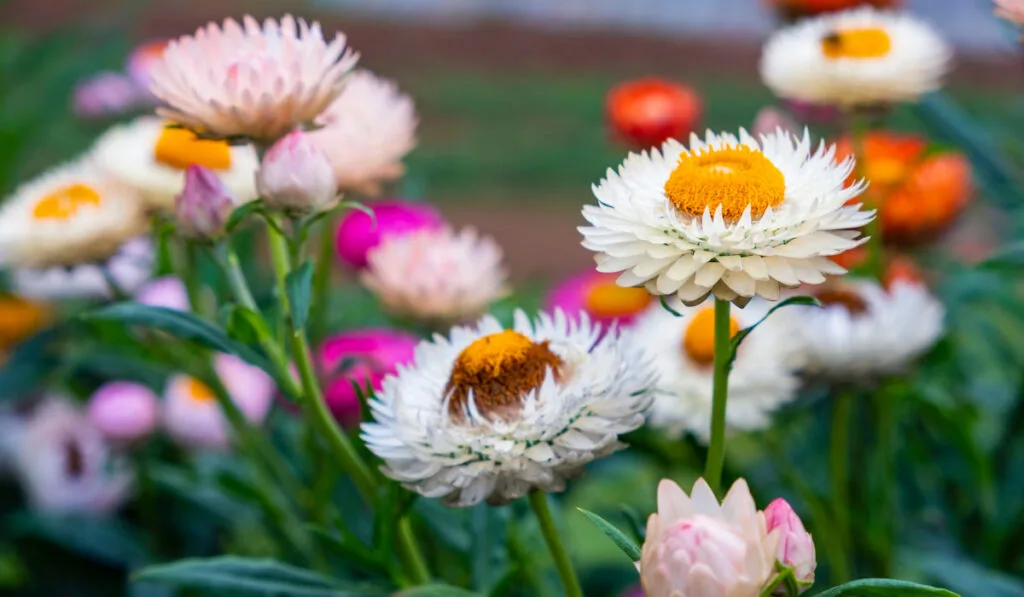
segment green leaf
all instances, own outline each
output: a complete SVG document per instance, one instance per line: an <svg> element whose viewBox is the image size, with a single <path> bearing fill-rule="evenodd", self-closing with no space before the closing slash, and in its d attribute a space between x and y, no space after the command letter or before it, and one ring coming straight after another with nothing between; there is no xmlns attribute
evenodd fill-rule
<svg viewBox="0 0 1024 597"><path fill-rule="evenodd" d="M660 295L658 298L663 309L667 310L669 312L676 317L682 317L682 314L671 307L669 305L664 295Z"/></svg>
<svg viewBox="0 0 1024 597"><path fill-rule="evenodd" d="M998 270L1011 270L1024 268L1024 242L1015 242L999 249L993 254L977 265L980 268Z"/></svg>
<svg viewBox="0 0 1024 597"><path fill-rule="evenodd" d="M360 542L357 537L350 533L343 535L326 528L314 525L307 525L308 530L325 546L347 559L352 561L364 570L373 570L385 575L389 574L388 566L369 548ZM339 531L344 529L343 525L339 525Z"/></svg>
<svg viewBox="0 0 1024 597"><path fill-rule="evenodd" d="M395 594L395 597L480 597L481 594L464 589L448 585L436 584L419 586L404 590Z"/></svg>
<svg viewBox="0 0 1024 597"><path fill-rule="evenodd" d="M297 269L289 273L286 279L286 285L289 302L291 306L291 314L294 327L297 331L304 329L307 322L311 304L314 269L311 261L306 261Z"/></svg>
<svg viewBox="0 0 1024 597"><path fill-rule="evenodd" d="M243 204L233 210L228 219L225 228L226 232L229 233L246 219L252 215L259 212L263 209L264 205L262 200L258 199Z"/></svg>
<svg viewBox="0 0 1024 597"><path fill-rule="evenodd" d="M812 306L821 307L821 303L816 298L809 296L798 296L786 299L771 307L763 317L756 322L736 333L731 340L729 365L731 366L736 357L737 351L741 344L752 331L770 317L774 312L784 307L793 305Z"/></svg>
<svg viewBox="0 0 1024 597"><path fill-rule="evenodd" d="M959 597L956 593L943 589L904 581L888 579L862 579L829 589L818 594L817 597Z"/></svg>
<svg viewBox="0 0 1024 597"><path fill-rule="evenodd" d="M641 557L641 550L639 546L624 533L609 522L600 516L582 508L576 508L586 516L607 536L634 562L639 561Z"/></svg>
<svg viewBox="0 0 1024 597"><path fill-rule="evenodd" d="M386 596L390 592L382 587L366 584L340 583L329 577L273 560L224 556L206 559L189 559L145 568L134 575L135 580L166 584L183 587L233 592L242 595L273 597L323 597Z"/></svg>
<svg viewBox="0 0 1024 597"><path fill-rule="evenodd" d="M11 517L8 521L7 531L14 537L30 536L42 539L93 560L116 566L137 566L149 559L149 554L143 543L143 539L135 528L118 518L102 518L82 516L61 516L25 513Z"/></svg>
<svg viewBox="0 0 1024 597"><path fill-rule="evenodd" d="M235 304L227 304L222 308L220 318L229 337L245 344L259 344L261 329L266 330L261 317L251 310L241 305Z"/></svg>

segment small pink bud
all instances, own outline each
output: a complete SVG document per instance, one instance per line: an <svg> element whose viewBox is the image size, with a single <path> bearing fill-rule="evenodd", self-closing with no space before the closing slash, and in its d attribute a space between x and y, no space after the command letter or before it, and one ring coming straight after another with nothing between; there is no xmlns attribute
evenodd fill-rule
<svg viewBox="0 0 1024 597"><path fill-rule="evenodd" d="M109 441L121 444L129 444L137 442L149 436L156 428L158 417L158 399L154 392L140 384L123 381L113 381L105 384L96 390L90 398L87 411L88 419L104 436Z"/></svg>
<svg viewBox="0 0 1024 597"><path fill-rule="evenodd" d="M257 191L268 206L286 211L310 213L329 207L337 197L337 188L332 167L325 153L303 131L294 131L279 140L267 150L256 176Z"/></svg>
<svg viewBox="0 0 1024 597"><path fill-rule="evenodd" d="M375 248L387 237L415 232L423 229L438 230L444 227L445 223L444 219L438 210L430 204L397 199L389 199L372 203L368 207L375 213L373 218L361 211L354 210L346 214L339 224L336 234L336 249L341 260L354 268L366 267L368 252Z"/></svg>
<svg viewBox="0 0 1024 597"><path fill-rule="evenodd" d="M752 134L756 137L772 134L780 129L791 134L797 134L801 127L788 115L779 109L772 107L764 107L758 113L752 127Z"/></svg>
<svg viewBox="0 0 1024 597"><path fill-rule="evenodd" d="M191 165L186 168L184 190L176 197L175 212L179 233L189 238L206 240L215 239L224 233L226 223L236 204L235 198L214 172L203 166Z"/></svg>
<svg viewBox="0 0 1024 597"><path fill-rule="evenodd" d="M816 552L812 537L805 529L800 519L789 504L783 498L778 498L769 504L764 513L768 532L780 534L777 555L777 560L787 567L793 568L796 579L805 588L813 584L816 565Z"/></svg>

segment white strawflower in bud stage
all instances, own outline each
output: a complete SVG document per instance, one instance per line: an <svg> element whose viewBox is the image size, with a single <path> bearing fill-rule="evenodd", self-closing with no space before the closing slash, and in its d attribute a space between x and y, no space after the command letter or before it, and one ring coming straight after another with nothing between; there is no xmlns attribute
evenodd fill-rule
<svg viewBox="0 0 1024 597"><path fill-rule="evenodd" d="M264 155L259 169L256 174L257 191L268 207L295 213L311 213L330 208L338 198L337 188L331 165L323 151L315 144L306 132L295 131L277 141Z"/></svg>
<svg viewBox="0 0 1024 597"><path fill-rule="evenodd" d="M891 12L865 7L803 20L774 34L765 45L760 68L764 83L781 97L812 103L852 107L914 100L941 87L943 77L950 68L952 49L933 28L907 12Z"/></svg>
<svg viewBox="0 0 1024 597"><path fill-rule="evenodd" d="M206 167L193 165L186 168L184 187L175 200L175 218L177 225L177 232L184 237L196 240L215 240L224 234L226 225L231 213L237 206L236 198L217 176Z"/></svg>
<svg viewBox="0 0 1024 597"><path fill-rule="evenodd" d="M474 327L454 327L448 337L439 335L418 345L413 363L398 367L397 375L386 377L370 407L375 421L363 424L362 435L369 449L385 461L384 473L424 496L442 498L450 505L469 506L484 500L495 505L514 500L532 490L562 491L566 480L581 473L584 465L624 447L617 437L643 425L643 413L650 404L654 373L640 345L631 337L612 330L605 334L584 315L574 322L557 310L553 315L541 314L534 322L518 310L513 329L504 329L493 317L485 317Z"/></svg>
<svg viewBox="0 0 1024 597"><path fill-rule="evenodd" d="M708 133L703 141L693 134L688 148L673 139L648 152L630 154L617 172L609 170L606 178L593 188L598 204L585 206L582 213L591 226L581 227L583 246L595 252L599 272L620 273L618 283L623 286L644 286L651 294L675 296L688 305L698 305L710 295L742 306L754 296L777 300L783 287L823 283L828 275L846 273L829 258L865 242L858 230L874 217L874 212L862 210L860 204L846 205L863 191L865 183L845 184L854 167L852 158L836 163L834 146L813 145L807 132L800 138L780 130L756 139L742 129L738 135Z"/></svg>
<svg viewBox="0 0 1024 597"><path fill-rule="evenodd" d="M240 23L229 18L220 26L213 22L190 36L184 36L168 44L161 59L152 69L151 91L167 106L157 110L160 115L193 130L221 137L247 137L266 145L296 129L312 123L341 92L344 75L354 67L358 57L346 47L346 37L338 32L330 42L325 41L320 25L287 15L279 21L268 19L262 25L249 15Z"/></svg>

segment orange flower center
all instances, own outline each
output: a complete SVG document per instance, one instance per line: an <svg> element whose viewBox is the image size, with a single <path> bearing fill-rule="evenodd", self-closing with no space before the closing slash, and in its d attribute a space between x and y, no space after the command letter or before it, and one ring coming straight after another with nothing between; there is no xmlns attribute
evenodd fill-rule
<svg viewBox="0 0 1024 597"><path fill-rule="evenodd" d="M50 312L40 304L25 300L14 296L0 298L0 350L7 348L28 337L44 326L50 320Z"/></svg>
<svg viewBox="0 0 1024 597"><path fill-rule="evenodd" d="M864 314L868 310L868 306L865 300L858 294L849 290L838 288L828 288L817 291L816 296L823 306L837 306L845 309L852 315L856 316Z"/></svg>
<svg viewBox="0 0 1024 597"><path fill-rule="evenodd" d="M852 28L835 30L822 38L821 43L823 54L829 59L871 59L885 57L891 50L892 44L891 39L887 31L881 28L867 27Z"/></svg>
<svg viewBox="0 0 1024 597"><path fill-rule="evenodd" d="M908 175L911 164L903 160L892 158L880 158L875 160L867 159L865 166L865 173L868 180L874 185L885 187L892 187L902 183Z"/></svg>
<svg viewBox="0 0 1024 597"><path fill-rule="evenodd" d="M695 314L686 328L683 345L686 355L691 361L704 366L711 365L714 360L715 330L715 316L713 307L709 307L699 311ZM734 318L730 317L730 339L739 332L739 322Z"/></svg>
<svg viewBox="0 0 1024 597"><path fill-rule="evenodd" d="M631 288L619 286L612 281L607 281L603 278L588 289L584 300L584 306L588 313L598 317L618 317L631 315L643 310L650 304L652 298L648 292L642 288Z"/></svg>
<svg viewBox="0 0 1024 597"><path fill-rule="evenodd" d="M81 207L99 207L101 203L100 193L85 184L73 184L61 188L46 196L36 204L33 210L33 216L37 219L54 219L65 220L76 215Z"/></svg>
<svg viewBox="0 0 1024 597"><path fill-rule="evenodd" d="M470 393L477 409L485 417L513 415L517 412L525 395L541 386L549 368L557 375L564 361L549 349L549 342L535 343L521 333L507 330L477 339L459 353L445 390L449 398L449 415L454 422L465 421Z"/></svg>
<svg viewBox="0 0 1024 597"><path fill-rule="evenodd" d="M682 153L676 166L664 186L666 197L679 212L695 217L701 217L707 208L713 213L721 206L723 217L729 222L738 221L749 205L753 218L761 217L768 208L780 205L785 197L785 180L778 168L760 152L743 146L718 149L704 149L695 153Z"/></svg>
<svg viewBox="0 0 1024 597"><path fill-rule="evenodd" d="M206 385L202 382L194 378L189 378L187 390L190 397L196 402L205 403L213 401L215 398L213 391Z"/></svg>
<svg viewBox="0 0 1024 597"><path fill-rule="evenodd" d="M230 168L231 164L230 146L227 141L221 140L201 139L192 131L183 128L165 127L156 143L154 150L154 156L157 161L170 167L183 170L192 165L198 165L217 170L224 170Z"/></svg>

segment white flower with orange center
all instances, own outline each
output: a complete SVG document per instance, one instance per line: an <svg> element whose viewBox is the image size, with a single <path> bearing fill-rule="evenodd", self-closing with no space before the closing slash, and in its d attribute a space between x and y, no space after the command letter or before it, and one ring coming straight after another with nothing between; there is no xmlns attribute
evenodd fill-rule
<svg viewBox="0 0 1024 597"><path fill-rule="evenodd" d="M821 289L815 294L824 307L793 307L789 312L800 317L795 328L804 346L808 360L807 371L842 381L860 381L903 371L917 358L934 346L944 332L944 308L922 283L897 280L887 289L872 280L850 280Z"/></svg>
<svg viewBox="0 0 1024 597"><path fill-rule="evenodd" d="M143 204L134 190L125 187L87 162L76 162L56 168L19 188L4 203L0 211L0 263L11 268L43 268L105 261L115 254L125 242L146 232L150 223Z"/></svg>
<svg viewBox="0 0 1024 597"><path fill-rule="evenodd" d="M677 317L657 304L648 310L636 321L634 332L645 340L645 346L654 359L659 375L658 393L648 414L648 424L677 437L688 431L706 444L710 433L713 389L714 329L714 304L710 302L696 307L677 309L681 316ZM726 426L733 429L751 430L767 427L773 410L795 399L800 382L796 374L804 359L801 342L794 337L793 320L785 308L774 313L750 333L740 345L729 378L729 397L726 414ZM758 322L767 312L768 306L764 301L754 300L744 308L731 310L730 330L732 335Z"/></svg>
<svg viewBox="0 0 1024 597"><path fill-rule="evenodd" d="M950 66L952 49L933 28L908 13L896 13L865 7L803 20L774 34L764 47L760 68L762 79L777 95L787 99L848 107L915 100L926 93L939 89Z"/></svg>
<svg viewBox="0 0 1024 597"><path fill-rule="evenodd" d="M448 338L440 335L417 346L414 363L399 367L397 375L385 378L380 391L370 405L375 422L362 424L363 437L369 449L385 461L385 474L427 497L441 497L450 505L469 506L485 500L494 505L511 501L534 489L562 491L566 480L581 473L584 464L624 447L617 437L643 425L643 413L650 404L655 373L640 345L630 336L613 331L605 334L583 314L578 322L568 319L562 311L540 315L534 322L518 310L513 329L503 329L496 319L485 316L476 327L455 327Z"/></svg>
<svg viewBox="0 0 1024 597"><path fill-rule="evenodd" d="M115 289L110 286L112 280L118 290L130 294L141 288L152 276L155 259L153 241L147 237L138 237L127 242L102 265L84 264L68 267L54 267L43 269L17 269L11 273L11 285L20 295L42 301L50 301L75 298L114 298Z"/></svg>
<svg viewBox="0 0 1024 597"><path fill-rule="evenodd" d="M151 90L167 106L157 110L161 116L195 130L223 137L241 136L268 144L297 128L311 124L341 92L344 76L356 64L357 56L346 48L346 37L339 32L330 42L325 41L319 23L311 23L286 15L280 22L269 19L262 24L247 15L241 24L232 19L225 20L221 27L212 22L191 36L184 36L168 44L159 63L153 66Z"/></svg>
<svg viewBox="0 0 1024 597"><path fill-rule="evenodd" d="M599 204L585 206L582 213L592 226L580 228L586 248L596 252L599 272L621 272L617 282L623 286L643 286L654 295L675 295L687 305L697 305L710 295L742 305L756 294L772 300L780 298L780 288L825 282L825 275L846 273L828 258L865 242L857 230L873 218L875 212L861 211L861 204L845 205L863 191L864 184L844 185L854 166L851 158L837 164L832 147L814 148L807 133L800 139L780 130L757 140L741 129L739 136L708 133L704 141L692 135L689 148L671 139L658 150L629 155L617 173L609 170L606 178L593 188Z"/></svg>
<svg viewBox="0 0 1024 597"><path fill-rule="evenodd" d="M185 169L191 165L203 166L214 172L241 204L256 198L254 176L259 164L255 149L250 146L231 146L224 140L200 139L193 132L153 117L142 117L130 123L113 127L98 140L90 155L97 165L111 176L136 189L151 209L169 212L174 209L175 196L181 192L184 185Z"/></svg>
<svg viewBox="0 0 1024 597"><path fill-rule="evenodd" d="M309 132L310 136L323 150L333 167L340 191L375 195L380 193L382 183L398 178L404 173L402 158L416 146L416 129L418 121L412 99L400 91L394 82L380 78L365 70L359 70L346 77L342 93L320 117L317 122L323 128Z"/></svg>
<svg viewBox="0 0 1024 597"><path fill-rule="evenodd" d="M474 229L468 228L457 233L448 228L435 230L420 230L408 234L389 237L367 254L368 265L361 275L362 283L375 294L387 311L396 315L434 323L451 324L472 321L485 313L490 303L507 293L507 274L502 264L503 252L492 238L480 236Z"/></svg>

